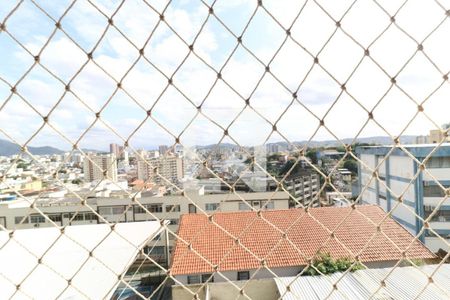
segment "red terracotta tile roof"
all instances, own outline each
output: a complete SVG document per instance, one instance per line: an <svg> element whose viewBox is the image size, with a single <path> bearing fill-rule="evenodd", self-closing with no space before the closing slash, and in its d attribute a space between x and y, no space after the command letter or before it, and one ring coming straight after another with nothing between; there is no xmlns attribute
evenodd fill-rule
<svg viewBox="0 0 450 300"><path fill-rule="evenodd" d="M354 210L350 207L311 208L307 214L303 209L275 210L261 211L261 218L254 211L242 212L229 212L215 213L212 220L220 226L210 222L204 214L186 214L181 217L178 235L192 245L192 252L183 241L177 240L172 262L171 273L175 275L213 272L213 267L198 256L200 255L217 267L219 271L256 269L262 265L260 259L264 258L268 267L303 266L307 264L307 258L311 258L317 251L328 252L334 257L352 257L369 243L359 257L362 262L392 261L401 259L403 250L407 248L413 240L413 236L400 225L391 218L387 218L381 226L381 231L390 238L392 242L381 233L368 219L377 224L387 215L380 207L372 205L361 205ZM416 240L407 252L408 258L427 259L436 257L421 243ZM342 221L343 223L335 233L335 237L331 238L328 230L332 231ZM224 232L219 226L226 230L233 236L239 238L240 246L235 239ZM350 213L349 217L343 222L343 219ZM288 239L283 238L284 231ZM375 238L368 242L375 233Z"/></svg>

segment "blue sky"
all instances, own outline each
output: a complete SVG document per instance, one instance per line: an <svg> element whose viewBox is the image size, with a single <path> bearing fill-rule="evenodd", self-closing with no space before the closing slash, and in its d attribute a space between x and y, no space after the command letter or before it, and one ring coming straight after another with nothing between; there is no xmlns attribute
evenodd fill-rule
<svg viewBox="0 0 450 300"><path fill-rule="evenodd" d="M152 148L160 144L173 144L175 136L181 134L181 142L186 145L217 143L223 136L223 130L211 122L208 117L224 128L239 115L229 130L230 135L241 145L257 145L269 141L323 140L359 136L410 134L424 134L437 126L448 121L448 114L442 108L448 105L449 87L447 82L424 104L426 115L420 115L410 122L417 110L415 102L420 103L442 83L442 74L450 70L449 47L450 20L446 20L424 43L424 51L439 69L432 65L425 55L418 53L397 77L398 87L391 87L389 76L395 76L417 48L417 44L393 25L371 46L372 41L390 24L388 16L372 3L356 3L342 21L342 28L365 47L370 46L371 55L378 65L368 58L359 63L365 52L339 29L318 56L325 70L313 65L312 57L293 41L288 39L275 58L271 60L285 38L284 30L263 10L259 9L243 36L243 44L266 65L270 61L271 74L266 74L255 91L256 86L264 72L264 66L243 47L239 47L222 71L223 79L208 94L217 74L191 53L173 78L174 84L182 93L173 87L166 88L167 80L160 71L170 78L190 50L165 24L159 26L145 48L145 56L158 70L141 58L122 81L123 91L119 89L101 115L102 119L120 135L137 148ZM50 123L73 143L83 135L79 143L82 147L105 149L111 141L121 143L121 139L97 121L85 136L83 132L93 124L96 113L111 96L116 86L139 56L138 50L111 27L94 51L94 60L99 66L89 61L71 83L72 94L68 93L50 115ZM66 84L87 60L86 55L97 43L107 25L107 17L113 13L120 1L92 1L102 13L85 0L78 0L62 20L62 28L79 46L58 30L41 54L41 63ZM35 56L41 50L54 28L54 22L29 1L25 0L6 22L7 30ZM10 98L9 86L0 80L0 126L4 132L23 144L42 124L42 118L17 96ZM292 28L292 37L315 56L335 30L335 23L317 4L308 3ZM41 115L47 115L63 94L65 86L37 65L17 86L19 92ZM236 45L236 40L215 17L210 17L194 46L197 54L218 72ZM126 1L114 17L114 24L140 49L160 17L141 0ZM397 23L419 42L446 17L441 7L430 5L423 7L420 1L411 1L396 15ZM165 13L165 20L190 45L208 14L208 8L197 1L173 1ZM0 77L13 86L33 63L33 58L3 31L0 35ZM255 1L233 0L229 1L218 0L214 7L215 14L236 35L240 35L255 7ZM265 8L285 27L290 25L302 7L300 1L264 1ZM53 145L67 150L71 145L47 125L32 141L30 145ZM35 1L53 18L58 19L71 1ZM319 1L334 19L339 19L350 3L344 0L338 4ZM351 96L344 94L334 103L342 89L329 75L344 83L357 65L357 70L345 85ZM5 17L18 1L8 1L0 7L0 21ZM402 3L397 1L380 2L392 14ZM361 130L367 120L367 113L361 106L369 110L374 109L374 116L382 128L372 121ZM153 105L152 115L166 130L150 119L135 132ZM148 1L156 11L162 12L166 1ZM292 93L300 84L299 101L292 104ZM321 118L325 118L328 131L322 127L316 132ZM246 107L243 99L251 96L252 109ZM195 108L204 100L201 116ZM279 133L270 134L275 121ZM385 99L376 105L385 93Z"/></svg>

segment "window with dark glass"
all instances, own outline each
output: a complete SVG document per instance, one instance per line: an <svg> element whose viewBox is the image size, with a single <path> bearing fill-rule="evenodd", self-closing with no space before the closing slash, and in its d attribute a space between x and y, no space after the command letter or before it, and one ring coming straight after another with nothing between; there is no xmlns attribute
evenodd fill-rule
<svg viewBox="0 0 450 300"><path fill-rule="evenodd" d="M242 272L238 272L237 275L237 280L249 280L250 276L249 275L249 271L240 271Z"/></svg>
<svg viewBox="0 0 450 300"><path fill-rule="evenodd" d="M424 184L423 191L423 196L426 197L443 197L445 196L445 192L440 186L436 185L428 185ZM444 185L444 188L448 188L450 186Z"/></svg>
<svg viewBox="0 0 450 300"><path fill-rule="evenodd" d="M218 209L219 205L219 203L206 203L205 206L205 210L208 211L214 211Z"/></svg>
<svg viewBox="0 0 450 300"><path fill-rule="evenodd" d="M209 282L211 283L214 282L214 276L213 278L212 274L202 274L201 277L201 281L202 283Z"/></svg>
<svg viewBox="0 0 450 300"><path fill-rule="evenodd" d="M433 222L450 222L450 210L438 210L433 216L430 221ZM424 218L428 218L431 214L434 211L435 207L427 206L425 206L424 209Z"/></svg>
<svg viewBox="0 0 450 300"><path fill-rule="evenodd" d="M166 212L180 212L180 205L166 205Z"/></svg>
<svg viewBox="0 0 450 300"><path fill-rule="evenodd" d="M32 215L34 216L30 216L30 223L45 223L45 218L43 216L39 215Z"/></svg>
<svg viewBox="0 0 450 300"><path fill-rule="evenodd" d="M15 224L27 224L29 223L29 219L27 215L24 220L24 216L18 216L16 217L15 218Z"/></svg>
<svg viewBox="0 0 450 300"><path fill-rule="evenodd" d="M189 205L188 209L189 207L189 213L196 213L196 206L193 204L189 204Z"/></svg>
<svg viewBox="0 0 450 300"><path fill-rule="evenodd" d="M60 222L62 221L62 217L61 214L51 214L47 216L50 217L48 218L54 222Z"/></svg>
<svg viewBox="0 0 450 300"><path fill-rule="evenodd" d="M187 278L187 283L190 284L199 284L200 282L200 276L198 275L188 275Z"/></svg>
<svg viewBox="0 0 450 300"><path fill-rule="evenodd" d="M150 211L148 212L157 213L161 213L162 211L162 204L151 204L147 206L147 209Z"/></svg>

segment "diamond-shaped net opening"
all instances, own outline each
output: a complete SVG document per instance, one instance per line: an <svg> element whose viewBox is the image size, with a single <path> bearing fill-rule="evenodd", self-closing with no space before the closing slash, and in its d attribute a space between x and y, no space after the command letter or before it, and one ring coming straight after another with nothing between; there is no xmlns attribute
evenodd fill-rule
<svg viewBox="0 0 450 300"><path fill-rule="evenodd" d="M449 63L450 5L443 1L207 1L128 1L74 0L66 1L20 0L4 2L0 7L0 229L0 262L12 257L28 265L15 271L0 268L0 281L6 298L42 298L31 285L45 278L53 299L70 295L87 298L140 299L227 299L426 298L449 299L450 215ZM136 244L135 236L120 224L151 221L161 228L144 243ZM87 244L72 232L72 226L107 225L108 231ZM59 230L37 250L21 233L32 228L38 232L47 227ZM135 254L125 268L99 254L103 251L114 251L119 244ZM59 255L70 261L79 259L78 267L63 271L53 258ZM105 290L84 288L97 279L94 268L110 286ZM61 247L71 247L83 254L62 253Z"/></svg>

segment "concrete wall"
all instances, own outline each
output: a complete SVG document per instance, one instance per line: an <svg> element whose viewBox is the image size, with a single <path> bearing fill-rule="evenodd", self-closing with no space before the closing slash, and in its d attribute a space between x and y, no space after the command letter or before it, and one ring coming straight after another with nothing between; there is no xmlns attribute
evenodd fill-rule
<svg viewBox="0 0 450 300"><path fill-rule="evenodd" d="M270 268L272 272L276 274L278 277L282 277L295 276L302 270L302 267L286 267L284 268ZM238 271L224 271L219 274L214 274L214 282L217 283L231 281L237 281L237 275ZM252 269L254 270L249 270L250 274L250 278L255 279L261 279L274 278L273 274L266 269L258 269L260 270ZM187 284L187 275L176 275L176 279L183 284Z"/></svg>
<svg viewBox="0 0 450 300"><path fill-rule="evenodd" d="M276 285L273 279L259 279L261 280L243 281L233 282L233 284L228 282L224 283L211 283L207 284L209 297L208 300L221 300L236 299L240 300L247 299L269 300L278 299L280 296ZM172 286L172 299L181 300L191 300L194 296L181 286ZM195 292L199 291L199 299L204 300L206 287L200 290L202 284L197 285L188 285L187 288ZM243 286L246 297L240 294L240 290Z"/></svg>
<svg viewBox="0 0 450 300"><path fill-rule="evenodd" d="M449 245L450 241L448 238L447 241L448 242L447 244L443 242L440 238L436 237L425 237L425 243L426 245L431 251L436 252L440 249L442 249L447 252L450 251L450 247Z"/></svg>
<svg viewBox="0 0 450 300"><path fill-rule="evenodd" d="M392 177L392 175L399 176L405 178L413 178L414 174L413 160L409 157L405 156L390 156L390 173Z"/></svg>

